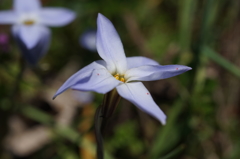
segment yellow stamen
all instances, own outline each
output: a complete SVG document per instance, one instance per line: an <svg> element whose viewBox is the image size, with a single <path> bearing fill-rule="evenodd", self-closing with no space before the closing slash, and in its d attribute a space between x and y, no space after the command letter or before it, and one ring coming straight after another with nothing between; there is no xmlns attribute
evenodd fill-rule
<svg viewBox="0 0 240 159"><path fill-rule="evenodd" d="M23 22L25 25L33 25L35 22L32 20L27 20Z"/></svg>
<svg viewBox="0 0 240 159"><path fill-rule="evenodd" d="M117 74L115 75L114 76L118 81L119 79L119 74Z"/></svg>
<svg viewBox="0 0 240 159"><path fill-rule="evenodd" d="M119 75L120 74L117 74L113 76L118 80L122 82L125 82L125 78L124 77Z"/></svg>
<svg viewBox="0 0 240 159"><path fill-rule="evenodd" d="M116 79L119 80L119 76L115 76Z"/></svg>

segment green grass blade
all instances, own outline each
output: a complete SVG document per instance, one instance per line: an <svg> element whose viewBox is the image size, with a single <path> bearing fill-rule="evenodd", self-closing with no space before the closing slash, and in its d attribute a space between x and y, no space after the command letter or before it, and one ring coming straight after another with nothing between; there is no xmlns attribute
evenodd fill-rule
<svg viewBox="0 0 240 159"><path fill-rule="evenodd" d="M231 72L231 73L239 78L240 78L240 68L233 64L229 61L227 60L212 49L206 46L204 47L203 48L202 54L206 56L212 60L217 63L228 71Z"/></svg>

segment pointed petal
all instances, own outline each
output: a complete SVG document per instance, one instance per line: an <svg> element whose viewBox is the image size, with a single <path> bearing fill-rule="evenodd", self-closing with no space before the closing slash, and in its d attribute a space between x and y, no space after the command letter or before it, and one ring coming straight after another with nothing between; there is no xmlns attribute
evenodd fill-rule
<svg viewBox="0 0 240 159"><path fill-rule="evenodd" d="M75 19L76 15L74 12L68 9L60 8L41 8L39 16L40 14L41 23L45 25L52 26L62 26L66 25Z"/></svg>
<svg viewBox="0 0 240 159"><path fill-rule="evenodd" d="M13 24L17 22L17 16L15 12L11 11L0 11L0 24Z"/></svg>
<svg viewBox="0 0 240 159"><path fill-rule="evenodd" d="M106 62L108 66L108 70L112 73L117 72L120 74L124 74L127 68L126 56L125 55L122 43L118 34L110 20L106 18L106 17L99 13L98 15L97 22L97 35L96 42L97 50L102 59Z"/></svg>
<svg viewBox="0 0 240 159"><path fill-rule="evenodd" d="M38 25L32 25L30 26L22 25L17 26L19 27L19 35L23 42L24 42L28 49L31 49L36 46L36 44L40 41L42 34L41 30L42 30L44 26Z"/></svg>
<svg viewBox="0 0 240 159"><path fill-rule="evenodd" d="M105 67L99 63L97 62L99 61L96 61L86 66L73 75L60 87L56 93L53 98L57 98L55 97L57 96L69 88L77 84L78 83L83 83L87 82L90 78L92 74L92 72L96 69L105 69Z"/></svg>
<svg viewBox="0 0 240 159"><path fill-rule="evenodd" d="M128 70L125 75L125 77L127 80L127 82L132 81L151 81L168 78L181 74L187 71L191 70L191 68L186 66L178 65L167 65L163 66L159 65L154 65L150 66L150 65L148 66L142 66Z"/></svg>
<svg viewBox="0 0 240 159"><path fill-rule="evenodd" d="M104 94L110 91L114 88L121 83L122 83L121 81L117 80L109 73L107 69L103 68L104 69L97 69L93 71L89 80L90 81L79 83L75 84L77 85L72 86L72 89L74 89L82 91L93 91L99 93Z"/></svg>
<svg viewBox="0 0 240 159"><path fill-rule="evenodd" d="M41 5L40 0L14 0L14 10L18 12L30 12L39 10L41 7Z"/></svg>
<svg viewBox="0 0 240 159"><path fill-rule="evenodd" d="M140 56L135 56L133 57L127 57L127 63L128 69L129 69L141 66L148 65L159 65L159 63L154 60L151 59L146 57Z"/></svg>
<svg viewBox="0 0 240 159"><path fill-rule="evenodd" d="M164 125L166 122L166 116L158 106L153 100L150 94L143 84L140 82L136 82L132 83L125 83L120 85L116 87L119 94L121 96L131 102L141 110L149 114L157 119Z"/></svg>
<svg viewBox="0 0 240 159"><path fill-rule="evenodd" d="M47 51L48 50L51 38L51 33L49 29L50 28L45 27L41 27L41 28L39 31L41 32L41 36L39 41L38 42L32 49L28 49L26 45L20 37L19 32L19 27L20 26L16 25L12 27L12 31L15 39L18 45L23 56L27 62L31 65L36 65L40 58L44 56Z"/></svg>

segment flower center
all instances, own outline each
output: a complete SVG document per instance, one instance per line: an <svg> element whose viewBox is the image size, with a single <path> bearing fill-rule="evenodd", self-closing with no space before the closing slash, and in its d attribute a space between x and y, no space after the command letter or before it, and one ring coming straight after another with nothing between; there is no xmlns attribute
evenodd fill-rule
<svg viewBox="0 0 240 159"><path fill-rule="evenodd" d="M30 20L26 20L22 23L25 25L33 25L35 22L36 21Z"/></svg>
<svg viewBox="0 0 240 159"><path fill-rule="evenodd" d="M120 81L125 82L125 80L124 76L122 76L117 73L118 74L114 75L115 78Z"/></svg>

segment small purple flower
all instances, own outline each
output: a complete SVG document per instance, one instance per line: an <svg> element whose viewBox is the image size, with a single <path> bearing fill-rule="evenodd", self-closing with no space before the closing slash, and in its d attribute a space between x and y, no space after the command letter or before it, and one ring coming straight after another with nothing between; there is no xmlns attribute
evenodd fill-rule
<svg viewBox="0 0 240 159"><path fill-rule="evenodd" d="M8 44L9 40L9 39L8 35L4 33L0 33L0 45L4 45Z"/></svg>
<svg viewBox="0 0 240 159"><path fill-rule="evenodd" d="M4 52L8 52L9 48L9 36L8 35L4 33L0 33L0 50L2 50Z"/></svg>
<svg viewBox="0 0 240 159"><path fill-rule="evenodd" d="M80 40L79 40L82 47L90 51L94 52L98 51L96 49L96 30L89 30L85 32L81 35Z"/></svg>
<svg viewBox="0 0 240 159"><path fill-rule="evenodd" d="M75 17L75 13L67 9L61 8L47 8L49 7L43 8L41 7L40 0L14 0L13 10L4 11L0 11L0 24L13 24L12 28L12 32L20 48L23 55L30 64L36 64L39 59L45 54L48 48L50 42L51 32L47 26L63 26L71 22Z"/></svg>
<svg viewBox="0 0 240 159"><path fill-rule="evenodd" d="M73 91L73 95L77 101L78 99L78 101L83 104L87 104L92 102L94 98L94 96L92 92L88 92L84 91L86 92L80 91Z"/></svg>
<svg viewBox="0 0 240 159"><path fill-rule="evenodd" d="M166 122L166 116L154 101L149 92L146 88L141 81L151 81L168 78L181 74L187 71L191 70L191 68L186 66L178 65L168 65L164 66L160 65L155 61L148 58L139 56L135 57L130 57L126 58L124 51L123 46L118 34L110 20L109 21L106 17L99 13L97 21L97 29L96 42L97 50L99 54L103 60L99 60L92 63L80 70L69 78L59 89L54 96L54 98L69 88L76 90L85 91L94 91L100 93L105 94L116 88L119 95L124 98L131 102L143 111L151 115L157 119L163 124L167 123Z"/></svg>

